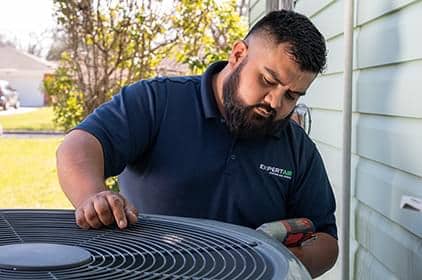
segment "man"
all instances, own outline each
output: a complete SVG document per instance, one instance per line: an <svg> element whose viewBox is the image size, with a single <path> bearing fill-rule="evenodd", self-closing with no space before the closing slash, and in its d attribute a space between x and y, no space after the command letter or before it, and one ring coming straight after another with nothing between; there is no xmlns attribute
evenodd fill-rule
<svg viewBox="0 0 422 280"><path fill-rule="evenodd" d="M77 223L81 228L96 228L115 223L121 228L137 221L137 212L215 219L254 228L268 222L285 219L307 217L315 224L318 238L301 247L289 248L305 265L314 277L323 273L334 265L338 252L334 197L320 156L314 144L299 126L289 119L299 97L303 95L317 75L325 67L326 53L324 38L306 17L291 11L277 11L267 15L254 26L244 40L235 42L227 62L218 62L210 66L203 76L160 78L139 82L123 88L111 101L101 106L66 136L57 153L58 171L61 187L76 208L75 214ZM104 178L120 174L120 194L105 191Z"/></svg>

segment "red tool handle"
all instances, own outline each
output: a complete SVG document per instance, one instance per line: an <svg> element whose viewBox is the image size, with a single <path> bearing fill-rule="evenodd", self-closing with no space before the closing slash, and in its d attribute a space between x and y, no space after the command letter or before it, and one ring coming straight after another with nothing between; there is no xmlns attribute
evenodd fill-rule
<svg viewBox="0 0 422 280"><path fill-rule="evenodd" d="M312 221L306 218L297 218L293 219L283 220L262 224L257 230L265 233L275 239L278 240L288 247L294 247L299 246L306 240L312 237L314 233L314 227Z"/></svg>
<svg viewBox="0 0 422 280"><path fill-rule="evenodd" d="M312 237L314 233L314 227L312 221L306 218L295 218L297 219L282 220L280 221L286 229L287 235L282 243L288 247L294 247L299 246L306 240Z"/></svg>

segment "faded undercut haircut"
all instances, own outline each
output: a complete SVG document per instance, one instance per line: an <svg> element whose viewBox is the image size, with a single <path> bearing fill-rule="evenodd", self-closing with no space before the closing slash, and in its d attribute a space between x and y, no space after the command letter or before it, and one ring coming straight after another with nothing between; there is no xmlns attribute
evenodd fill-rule
<svg viewBox="0 0 422 280"><path fill-rule="evenodd" d="M289 46L287 50L299 66L302 71L309 71L315 73L320 73L325 69L327 52L324 37L307 17L294 11L284 10L271 12L258 21L251 29L245 37L245 41L248 41L248 38L257 35L267 39L276 44L285 43Z"/></svg>

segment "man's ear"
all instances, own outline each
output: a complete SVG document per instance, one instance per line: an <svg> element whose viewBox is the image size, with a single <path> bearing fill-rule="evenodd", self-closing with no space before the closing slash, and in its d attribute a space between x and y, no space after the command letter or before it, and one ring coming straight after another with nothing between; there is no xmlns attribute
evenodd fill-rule
<svg viewBox="0 0 422 280"><path fill-rule="evenodd" d="M234 67L238 65L246 56L248 51L248 46L244 40L239 40L234 43L234 44L228 60L228 64L232 67Z"/></svg>

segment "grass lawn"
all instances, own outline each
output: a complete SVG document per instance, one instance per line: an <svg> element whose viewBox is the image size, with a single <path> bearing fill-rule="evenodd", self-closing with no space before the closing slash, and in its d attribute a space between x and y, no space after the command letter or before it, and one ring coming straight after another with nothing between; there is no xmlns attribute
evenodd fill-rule
<svg viewBox="0 0 422 280"><path fill-rule="evenodd" d="M56 127L53 122L54 115L52 107L43 107L31 112L19 114L9 115L4 115L0 116L0 124L5 131L17 131L21 130L32 131L61 131L61 129Z"/></svg>
<svg viewBox="0 0 422 280"><path fill-rule="evenodd" d="M62 137L52 138L0 138L0 161L1 165L0 172L0 208L53 208L57 209L64 208L72 208L70 203L60 189L56 173L55 158L55 152L57 147L62 140Z"/></svg>

